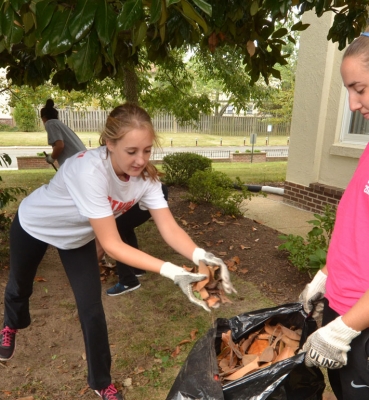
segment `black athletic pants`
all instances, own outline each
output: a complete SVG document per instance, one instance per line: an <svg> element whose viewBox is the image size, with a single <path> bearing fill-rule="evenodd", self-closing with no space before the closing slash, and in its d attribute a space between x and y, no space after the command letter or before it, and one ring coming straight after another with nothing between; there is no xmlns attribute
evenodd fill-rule
<svg viewBox="0 0 369 400"><path fill-rule="evenodd" d="M348 362L346 366L336 370L328 369L329 381L336 397L339 400L369 400L369 329L366 329L357 337L351 342L351 351L348 352ZM340 315L330 308L327 300L325 298L325 304L323 314L323 320L322 324L325 325L332 321Z"/></svg>
<svg viewBox="0 0 369 400"><path fill-rule="evenodd" d="M151 216L149 211L140 209L138 204L135 204L131 209L116 219L117 227L122 240L127 244L138 249L138 241L134 229L148 220ZM140 269L134 268L126 264L117 261L116 264L119 277L119 282L123 285L132 287L138 285L139 281L135 274L138 274L142 272ZM162 184L162 188L165 199L168 200L168 187Z"/></svg>
<svg viewBox="0 0 369 400"><path fill-rule="evenodd" d="M57 249L73 291L75 298L84 339L88 370L88 382L91 388L101 390L110 385L111 381L110 371L111 365L111 359L106 322L101 297L101 289L100 274L96 251L95 239L78 249L65 250ZM5 293L5 301L4 324L14 329L22 329L30 325L31 321L29 310L29 299L33 291L33 282L39 265L49 245L29 235L20 225L17 213L14 219L10 232L10 267L9 278Z"/></svg>

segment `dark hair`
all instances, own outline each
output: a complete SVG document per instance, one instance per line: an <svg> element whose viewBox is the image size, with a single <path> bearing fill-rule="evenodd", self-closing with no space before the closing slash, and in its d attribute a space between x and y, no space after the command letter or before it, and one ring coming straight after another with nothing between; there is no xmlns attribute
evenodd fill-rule
<svg viewBox="0 0 369 400"><path fill-rule="evenodd" d="M108 116L103 132L101 133L99 141L100 145L106 145L107 141L115 144L125 136L129 132L135 129L147 129L152 135L154 144L158 147L159 143L158 138L156 134L150 117L146 110L135 104L127 102L114 108ZM147 173L152 180L158 179L158 173L156 167L149 162L142 174L142 176L145 180Z"/></svg>
<svg viewBox="0 0 369 400"><path fill-rule="evenodd" d="M46 118L47 120L54 119L58 119L58 109L57 111L54 107L54 102L52 99L48 99L45 104L45 106L41 109L40 114L41 118Z"/></svg>

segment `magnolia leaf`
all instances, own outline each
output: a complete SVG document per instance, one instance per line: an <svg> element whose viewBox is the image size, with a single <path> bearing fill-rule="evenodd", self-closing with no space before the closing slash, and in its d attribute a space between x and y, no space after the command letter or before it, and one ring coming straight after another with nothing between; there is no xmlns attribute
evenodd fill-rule
<svg viewBox="0 0 369 400"><path fill-rule="evenodd" d="M246 46L247 48L247 50L251 57L254 55L256 50L255 45L253 41L248 41Z"/></svg>
<svg viewBox="0 0 369 400"><path fill-rule="evenodd" d="M123 6L121 13L118 16L117 21L118 31L124 30L128 30L134 26L136 22L143 18L143 6L141 0L128 0Z"/></svg>
<svg viewBox="0 0 369 400"><path fill-rule="evenodd" d="M24 30L26 34L27 33L35 26L35 21L33 13L29 12L27 12L23 14L21 18L24 26Z"/></svg>
<svg viewBox="0 0 369 400"><path fill-rule="evenodd" d="M161 17L162 1L160 0L152 0L150 10L150 14L151 14L149 22L153 24L159 21L160 17Z"/></svg>
<svg viewBox="0 0 369 400"><path fill-rule="evenodd" d="M95 19L95 27L99 38L103 46L105 46L109 44L113 36L115 30L116 22L116 16L112 8L109 3L105 0L99 0L98 3ZM112 59L108 60L113 64Z"/></svg>
<svg viewBox="0 0 369 400"><path fill-rule="evenodd" d="M72 44L72 38L68 27L72 13L72 9L57 9L53 15L52 19L46 29L42 32L42 36L41 40L37 43L36 48L36 55L41 56L48 54L54 56L65 52L71 48Z"/></svg>
<svg viewBox="0 0 369 400"><path fill-rule="evenodd" d="M209 16L212 16L212 6L208 3L203 0L193 0L193 3Z"/></svg>
<svg viewBox="0 0 369 400"><path fill-rule="evenodd" d="M7 7L5 11L0 14L0 21L2 29L2 34L4 37L4 43L9 50L14 44L18 44L22 39L24 33L21 20L17 13L15 13L12 7Z"/></svg>
<svg viewBox="0 0 369 400"><path fill-rule="evenodd" d="M250 9L250 15L253 16L258 12L259 8L258 1L256 1L256 0L252 2Z"/></svg>
<svg viewBox="0 0 369 400"><path fill-rule="evenodd" d="M184 16L190 20L189 22L193 21L194 22L201 26L205 34L208 30L208 27L205 20L204 20L198 12L194 9L190 3L185 0L181 0L181 3Z"/></svg>
<svg viewBox="0 0 369 400"><path fill-rule="evenodd" d="M272 34L272 38L279 38L285 36L288 32L289 31L285 28L281 28L279 29Z"/></svg>
<svg viewBox="0 0 369 400"><path fill-rule="evenodd" d="M41 35L44 30L49 24L52 18L57 6L57 2L55 1L44 0L44 1L37 2L35 6L36 26L36 36L40 38L41 38Z"/></svg>
<svg viewBox="0 0 369 400"><path fill-rule="evenodd" d="M144 21L140 24L139 28L134 31L134 46L137 46L141 44L144 40L146 36L147 30L147 26L145 21Z"/></svg>
<svg viewBox="0 0 369 400"><path fill-rule="evenodd" d="M303 31L309 27L311 25L309 24L303 24L302 21L299 21L299 22L295 24L291 27L291 31Z"/></svg>
<svg viewBox="0 0 369 400"><path fill-rule="evenodd" d="M69 30L74 41L79 41L85 37L89 32L94 22L97 6L98 5L97 0L85 0L81 1L77 1L77 5L73 13L73 16L70 21L69 26ZM106 2L102 1L104 3Z"/></svg>
<svg viewBox="0 0 369 400"><path fill-rule="evenodd" d="M95 31L91 31L91 33L76 46L73 49L73 54L67 59L68 63L75 73L77 81L80 83L86 82L94 76L95 72L95 65L101 48L97 39L97 34Z"/></svg>

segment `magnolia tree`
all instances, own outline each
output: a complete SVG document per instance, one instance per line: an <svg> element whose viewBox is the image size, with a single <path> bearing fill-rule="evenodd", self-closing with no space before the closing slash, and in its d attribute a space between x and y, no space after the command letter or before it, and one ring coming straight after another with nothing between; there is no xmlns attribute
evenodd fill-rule
<svg viewBox="0 0 369 400"><path fill-rule="evenodd" d="M211 54L230 46L242 55L244 68L253 84L262 76L267 83L271 75L280 79L280 72L276 66L286 64L288 55L283 52L283 46L288 42L294 42L292 32L309 28L299 20L305 12L311 10L319 17L328 11L335 14L333 23L326 38L338 43L341 50L364 30L368 14L367 7L369 0L235 0L231 1L213 0L1 0L0 5L0 67L7 67L7 78L14 84L36 87L52 78L52 83L66 90L83 89L93 80L101 81L108 77L119 80L124 84L125 95L128 100L137 101L139 91L136 71L146 67L148 63L159 65L165 61L171 51L190 46L197 46ZM284 26L291 13L296 13L297 22L292 27Z"/></svg>

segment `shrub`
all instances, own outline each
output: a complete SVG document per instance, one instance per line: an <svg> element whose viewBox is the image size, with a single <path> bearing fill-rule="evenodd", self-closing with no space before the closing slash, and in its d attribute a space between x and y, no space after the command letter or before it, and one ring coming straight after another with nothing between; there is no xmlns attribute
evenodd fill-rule
<svg viewBox="0 0 369 400"><path fill-rule="evenodd" d="M31 104L24 102L18 102L14 109L13 116L16 122L17 127L20 131L29 132L33 132L38 130L37 125L37 114L34 108Z"/></svg>
<svg viewBox="0 0 369 400"><path fill-rule="evenodd" d="M198 154L192 153L180 152L182 153L175 153L167 155L163 158L163 169L165 173L164 180L166 184L171 185L170 184L182 186L187 186L189 180L193 175L197 171L203 171L207 169L211 168L212 161L206 157L202 156Z"/></svg>
<svg viewBox="0 0 369 400"><path fill-rule="evenodd" d="M278 247L279 250L285 250L289 252L288 260L300 270L308 270L313 275L326 264L326 257L330 241L334 226L336 213L336 208L327 204L322 214L314 214L315 220L307 221L314 226L308 233L305 239L298 235L284 235L278 236L285 242Z"/></svg>
<svg viewBox="0 0 369 400"><path fill-rule="evenodd" d="M0 123L0 132L13 132L18 130L18 128L16 127L14 127L4 123Z"/></svg>
<svg viewBox="0 0 369 400"><path fill-rule="evenodd" d="M195 172L189 180L188 185L189 192L188 199L198 204L209 203L217 207L225 214L237 217L242 216L240 208L241 203L246 199L250 199L254 195L247 190L245 186L240 181L237 177L237 183L240 188L241 192L236 192L234 182L225 174L219 171L209 170Z"/></svg>
<svg viewBox="0 0 369 400"><path fill-rule="evenodd" d="M17 187L11 187L9 188L0 186L0 231L2 231L9 227L11 221L9 217L6 216L6 213L1 211L9 202L17 200L15 196L22 193L26 194L26 191L24 189ZM0 166L4 165L6 166L11 164L11 159L8 154L0 154ZM0 175L0 183L2 183L2 179Z"/></svg>

